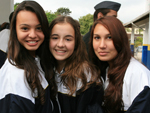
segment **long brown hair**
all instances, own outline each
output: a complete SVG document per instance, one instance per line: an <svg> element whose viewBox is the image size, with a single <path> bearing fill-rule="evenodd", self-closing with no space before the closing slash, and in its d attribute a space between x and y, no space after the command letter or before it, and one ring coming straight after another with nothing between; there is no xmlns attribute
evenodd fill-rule
<svg viewBox="0 0 150 113"><path fill-rule="evenodd" d="M44 41L36 51L36 55L40 57L41 61L44 59L44 56L42 56L42 53L45 47L44 46L45 41L49 38L48 23L48 22L47 18L43 9L37 2L33 1L23 1L23 2L19 4L16 10L14 11L13 16L11 22L10 33L10 37L8 47L8 59L11 64L19 68L24 70L25 72L25 76L26 80L30 87L32 92L32 95L35 91L36 88L38 91L38 97L40 100L42 105L43 103L44 105L44 94L45 96L44 90L40 82L39 74L40 75L38 67L35 62L35 59L29 54L27 49L19 43L17 36L16 29L16 18L18 13L23 10L30 11L36 14L39 21L41 25L43 33L45 37ZM42 64L44 65L43 62ZM44 75L47 76L49 75Z"/></svg>
<svg viewBox="0 0 150 113"><path fill-rule="evenodd" d="M93 47L93 32L96 25L99 24L103 25L106 29L110 32L113 43L118 53L118 54L114 60L113 59L112 67L109 67L108 76L109 80L109 84L106 90L105 89L104 104L105 110L110 113L117 113L123 110L124 104L123 106L122 93L123 79L127 68L130 61L131 55L131 51L129 45L128 37L124 28L124 27L121 22L117 18L108 16L101 18L94 23L91 34L90 43L90 52L91 58L93 63L98 66L101 72L103 73L106 71L106 67L108 67L108 63L99 59L98 58L94 52ZM99 31L102 32L104 31Z"/></svg>
<svg viewBox="0 0 150 113"><path fill-rule="evenodd" d="M72 18L69 16L60 16L52 21L49 27L50 33L51 36L51 32L54 26L59 23L69 23L73 28L75 32L75 46L73 54L67 59L66 58L65 71L61 76L61 80L64 85L70 90L69 95L73 95L76 92L77 88L77 83L79 79L81 79L82 85L82 91L86 90L89 86L91 84L98 80L98 74L96 72L95 67L91 64L89 62L87 53L85 47L85 45L81 37L81 36L78 24L76 24L76 21ZM52 54L50 54L50 57L53 65L53 69L55 67L57 67L56 59L54 58ZM91 79L89 83L87 83L87 76L85 72L87 72L87 74L91 73ZM57 88L55 88L53 87L54 97L56 93L57 92ZM55 77L55 75L54 70L53 72L53 81ZM57 86L55 85L50 85L52 86ZM55 84L55 81L52 83ZM52 68L51 70L53 70Z"/></svg>

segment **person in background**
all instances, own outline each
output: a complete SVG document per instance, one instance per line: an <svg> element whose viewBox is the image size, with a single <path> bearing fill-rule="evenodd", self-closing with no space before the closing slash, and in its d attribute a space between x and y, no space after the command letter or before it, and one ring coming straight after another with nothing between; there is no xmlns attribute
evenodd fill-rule
<svg viewBox="0 0 150 113"><path fill-rule="evenodd" d="M150 71L142 64L132 57L129 44L129 40L124 27L120 20L112 16L105 16L95 21L92 28L90 42L90 53L92 62L98 67L102 74L106 72L105 76L103 76L104 80L104 107L106 112L109 113L118 113L122 112L127 111L127 113L149 113L150 111L149 107L150 105L149 101L150 99Z"/></svg>
<svg viewBox="0 0 150 113"><path fill-rule="evenodd" d="M9 16L9 24L8 22L4 22L1 27L0 36L0 68L1 68L5 61L7 57L8 44L10 32L10 23L13 15L13 11Z"/></svg>
<svg viewBox="0 0 150 113"><path fill-rule="evenodd" d="M89 62L87 54L83 40L81 38L79 27L75 20L71 17L67 16L60 16L52 21L49 27L50 35L50 39L48 44L50 52L48 56L52 64L52 67L48 70L50 70L52 74L51 87L52 85L51 91L53 95L52 96L53 101L55 110L59 107L59 111L56 111L56 113L88 113L103 113L101 106L103 97L103 90L102 85L101 78L98 79L99 72L96 71L95 67L91 64ZM45 55L47 54L46 52Z"/></svg>
<svg viewBox="0 0 150 113"><path fill-rule="evenodd" d="M5 29L9 29L9 24L11 23L5 22L3 23L2 23L0 31L1 31Z"/></svg>
<svg viewBox="0 0 150 113"><path fill-rule="evenodd" d="M117 13L119 10L121 6L121 4L116 2L110 1L104 1L99 3L95 6L94 7L95 10L94 14L94 18L93 16L94 21L102 17L107 16L112 16L117 17ZM89 43L91 30L92 26L91 25L89 32L87 33L83 36L83 40L86 45L87 52L89 53Z"/></svg>
<svg viewBox="0 0 150 113"><path fill-rule="evenodd" d="M45 60L45 56L42 55L44 51L46 39L50 38L49 37L48 25L48 21L45 13L43 9L37 2L33 1L22 1L18 6L14 12L11 23L10 28L10 37L8 47L8 57L4 64L0 70L0 113L52 113L52 104L50 99L49 82L48 84L49 79L48 79L50 75L44 66L45 65L43 61L44 58Z"/></svg>

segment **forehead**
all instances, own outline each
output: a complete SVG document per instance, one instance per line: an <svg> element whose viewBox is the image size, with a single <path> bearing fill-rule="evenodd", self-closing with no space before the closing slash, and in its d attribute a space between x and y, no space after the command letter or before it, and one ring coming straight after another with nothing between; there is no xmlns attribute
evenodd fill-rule
<svg viewBox="0 0 150 113"><path fill-rule="evenodd" d="M73 32L74 34L74 29L70 23L65 23L67 22L63 23L59 23L55 24L53 28L52 27L52 32L56 32L67 33L72 33Z"/></svg>
<svg viewBox="0 0 150 113"><path fill-rule="evenodd" d="M24 22L32 22L36 21L37 22L38 21L39 23L39 21L36 14L35 13L30 11L23 10L19 12L18 13L16 19L17 21Z"/></svg>
<svg viewBox="0 0 150 113"><path fill-rule="evenodd" d="M94 29L94 34L110 34L110 32L101 24L97 24Z"/></svg>

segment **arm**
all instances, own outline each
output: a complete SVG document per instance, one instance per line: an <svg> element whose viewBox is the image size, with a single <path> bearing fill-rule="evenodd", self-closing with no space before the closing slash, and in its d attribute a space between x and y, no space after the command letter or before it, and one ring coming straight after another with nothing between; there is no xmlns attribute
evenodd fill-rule
<svg viewBox="0 0 150 113"><path fill-rule="evenodd" d="M123 90L123 100L125 108L126 111L131 105L133 101L137 96L144 88L146 86L148 86L149 88L150 84L150 76L149 78L150 73L148 69L144 66L134 59L132 57L132 59L128 67L124 77Z"/></svg>

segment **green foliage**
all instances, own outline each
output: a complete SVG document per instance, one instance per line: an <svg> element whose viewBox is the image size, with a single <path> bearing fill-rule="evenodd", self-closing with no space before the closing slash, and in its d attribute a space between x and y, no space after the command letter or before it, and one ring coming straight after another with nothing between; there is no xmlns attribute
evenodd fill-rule
<svg viewBox="0 0 150 113"><path fill-rule="evenodd" d="M70 15L71 11L67 8L61 7L60 8L59 7L55 13L57 15L64 15L62 16Z"/></svg>
<svg viewBox="0 0 150 113"><path fill-rule="evenodd" d="M14 7L14 11L15 10L20 3L15 3Z"/></svg>
<svg viewBox="0 0 150 113"><path fill-rule="evenodd" d="M53 20L58 16L56 14L51 12L50 10L49 12L47 11L45 12L49 23L50 24L52 20Z"/></svg>
<svg viewBox="0 0 150 113"><path fill-rule="evenodd" d="M139 46L142 46L143 42L143 38L141 37L137 37L135 41L134 46L135 48Z"/></svg>
<svg viewBox="0 0 150 113"><path fill-rule="evenodd" d="M85 35L89 30L93 23L93 15L92 14L88 14L84 16L79 18L80 27L80 31L82 35Z"/></svg>
<svg viewBox="0 0 150 113"><path fill-rule="evenodd" d="M142 31L144 30L140 29L139 30L139 34L142 34Z"/></svg>
<svg viewBox="0 0 150 113"><path fill-rule="evenodd" d="M126 28L124 29L128 32L131 32L131 29L130 28Z"/></svg>

